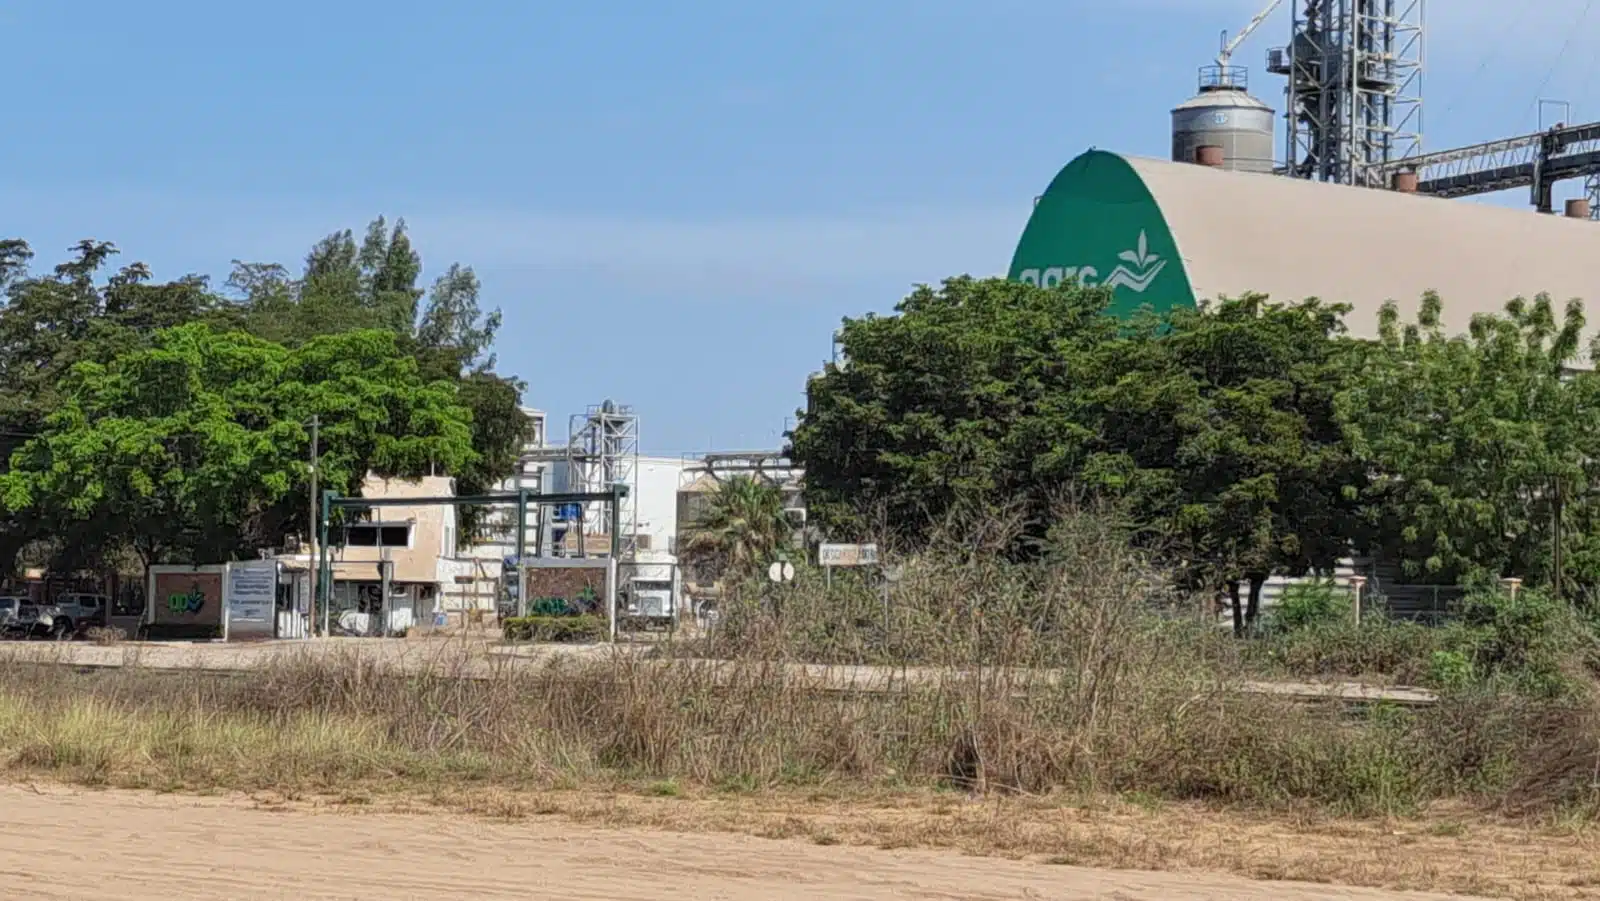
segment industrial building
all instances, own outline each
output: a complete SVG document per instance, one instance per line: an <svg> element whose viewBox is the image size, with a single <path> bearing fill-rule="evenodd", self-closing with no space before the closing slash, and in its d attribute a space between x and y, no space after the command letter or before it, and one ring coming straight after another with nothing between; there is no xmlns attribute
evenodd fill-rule
<svg viewBox="0 0 1600 901"><path fill-rule="evenodd" d="M1145 307L1161 312L1254 293L1285 303L1312 298L1351 305L1344 323L1354 337L1376 338L1381 308L1392 299L1404 320L1413 318L1425 292L1439 294L1445 332L1463 334L1477 314L1503 312L1509 300L1546 294L1559 305L1576 298L1600 306L1600 224L1600 122L1569 124L1570 105L1540 97L1529 98L1541 115L1538 130L1442 150L1424 149L1423 82L1427 28L1424 0L1263 0L1265 6L1235 37L1225 35L1214 63L1200 68L1197 93L1170 109L1170 160L1092 149L1067 162L1035 202L1009 267L1010 279L1046 286L1070 281L1112 289L1109 313L1123 318ZM1394 614L1437 616L1454 589L1407 584L1391 561L1352 557L1340 562L1332 578L1345 585L1358 575ZM1281 112L1250 92L1247 69L1233 64L1234 52L1281 8L1287 8L1288 41L1265 51L1266 72L1283 78ZM1533 211L1457 200L1523 190ZM1273 578L1262 599L1269 605L1292 579ZM1556 188L1564 182L1582 182L1582 191L1557 203ZM1564 111L1546 124L1546 110Z"/></svg>
<svg viewBox="0 0 1600 901"><path fill-rule="evenodd" d="M1543 215L1506 207L1461 203L1405 191L1379 190L1091 151L1066 164L1039 199L1011 262L1010 278L1047 285L1070 279L1114 288L1112 313L1127 315L1145 304L1159 311L1196 305L1198 301L1258 292L1284 302L1314 298L1353 305L1346 322L1353 335L1374 338L1380 306L1392 298L1409 318L1426 290L1440 293L1446 329L1464 332L1473 314L1502 311L1508 299L1545 292L1560 302L1574 297L1600 300L1600 230L1581 199L1572 203L1571 216Z"/></svg>
<svg viewBox="0 0 1600 901"><path fill-rule="evenodd" d="M1381 306L1392 299L1408 318L1428 290L1441 295L1445 329L1461 333L1477 313L1498 312L1512 299L1546 293L1559 303L1574 298L1600 302L1600 273L1587 264L1600 249L1600 123L1544 125L1536 132L1435 152L1423 150L1422 81L1426 27L1423 0L1290 0L1289 41L1266 52L1266 71L1284 77L1282 115L1249 91L1247 70L1232 63L1233 54L1285 1L1272 0L1237 36L1225 39L1214 64L1201 67L1197 94L1171 109L1171 161L1092 150L1067 163L1036 202L1008 271L1011 278L1047 286L1070 279L1114 290L1110 313L1123 316L1145 306L1161 311L1254 292L1288 303L1312 297L1353 306L1345 321L1354 336L1374 337ZM1450 200L1526 188L1533 211ZM1582 178L1586 196L1571 197L1556 212L1555 185Z"/></svg>
<svg viewBox="0 0 1600 901"><path fill-rule="evenodd" d="M714 493L721 480L736 474L753 475L783 487L789 517L804 526L804 509L798 495L798 473L778 451L716 453L702 456L650 456L639 452L640 417L632 407L608 400L569 417L566 440L551 440L545 412L524 407L533 427L515 473L497 486L497 493L508 496L527 491L530 500L519 536L516 505L508 502L485 509L482 533L470 547L455 549L454 510L439 508L448 546L439 550L438 612L461 615L469 611L508 610L520 605L512 586L516 560L534 569L584 570L614 556L616 588L621 614L636 621L667 622L698 610L693 597L712 598L716 586L686 580L677 555L685 530L694 530L694 513L684 517L686 496L701 500ZM548 503L538 499L559 494L606 494L622 488L614 518L606 503ZM453 485L436 486L440 496L453 495Z"/></svg>

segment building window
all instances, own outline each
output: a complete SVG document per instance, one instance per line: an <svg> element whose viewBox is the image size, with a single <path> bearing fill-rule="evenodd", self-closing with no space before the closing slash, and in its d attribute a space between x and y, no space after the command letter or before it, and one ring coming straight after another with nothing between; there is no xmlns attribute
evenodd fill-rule
<svg viewBox="0 0 1600 901"><path fill-rule="evenodd" d="M409 548L411 540L411 524L380 524L357 524L346 527L345 546L350 547Z"/></svg>

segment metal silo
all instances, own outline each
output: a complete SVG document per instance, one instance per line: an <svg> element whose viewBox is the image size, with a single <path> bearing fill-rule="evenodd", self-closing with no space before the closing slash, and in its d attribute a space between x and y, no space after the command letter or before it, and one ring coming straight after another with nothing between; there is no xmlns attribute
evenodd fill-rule
<svg viewBox="0 0 1600 901"><path fill-rule="evenodd" d="M1245 68L1219 65L1201 68L1198 94L1172 110L1172 158L1176 162L1194 163L1199 148L1209 146L1222 148L1222 169L1270 174L1274 168L1274 111L1265 103L1248 93Z"/></svg>

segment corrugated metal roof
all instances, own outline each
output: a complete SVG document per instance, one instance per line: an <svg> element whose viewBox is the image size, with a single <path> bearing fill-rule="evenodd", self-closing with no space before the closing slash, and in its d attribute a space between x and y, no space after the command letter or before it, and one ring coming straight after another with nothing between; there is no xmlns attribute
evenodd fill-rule
<svg viewBox="0 0 1600 901"><path fill-rule="evenodd" d="M1393 298L1404 318L1411 319L1425 291L1438 291L1443 301L1444 324L1449 332L1465 331L1475 313L1502 311L1507 300L1547 293L1561 306L1570 298L1585 299L1593 334L1600 309L1600 223L1523 210L1218 169L1137 157L1124 157L1148 187L1174 236L1196 297L1240 296L1253 290L1287 302L1313 296L1354 306L1346 321L1353 335L1374 337L1380 305Z"/></svg>
<svg viewBox="0 0 1600 901"><path fill-rule="evenodd" d="M1203 92L1192 97L1174 107L1173 112L1191 109L1226 108L1241 108L1271 111L1271 107L1259 99L1243 91L1224 90Z"/></svg>

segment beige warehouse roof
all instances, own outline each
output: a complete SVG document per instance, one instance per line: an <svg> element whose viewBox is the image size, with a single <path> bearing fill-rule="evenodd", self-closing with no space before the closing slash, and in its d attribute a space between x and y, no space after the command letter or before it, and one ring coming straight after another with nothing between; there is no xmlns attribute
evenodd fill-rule
<svg viewBox="0 0 1600 901"><path fill-rule="evenodd" d="M1404 318L1413 318L1421 296L1430 289L1441 294L1447 330L1464 331L1475 313L1501 311L1509 299L1547 293L1561 306L1570 298L1584 299L1590 323L1600 322L1600 223L1516 209L1211 168L1136 157L1125 157L1152 194L1175 240L1196 297L1238 296L1254 290L1284 301L1313 296L1354 306L1346 321L1353 335L1374 337L1380 306L1395 299Z"/></svg>

